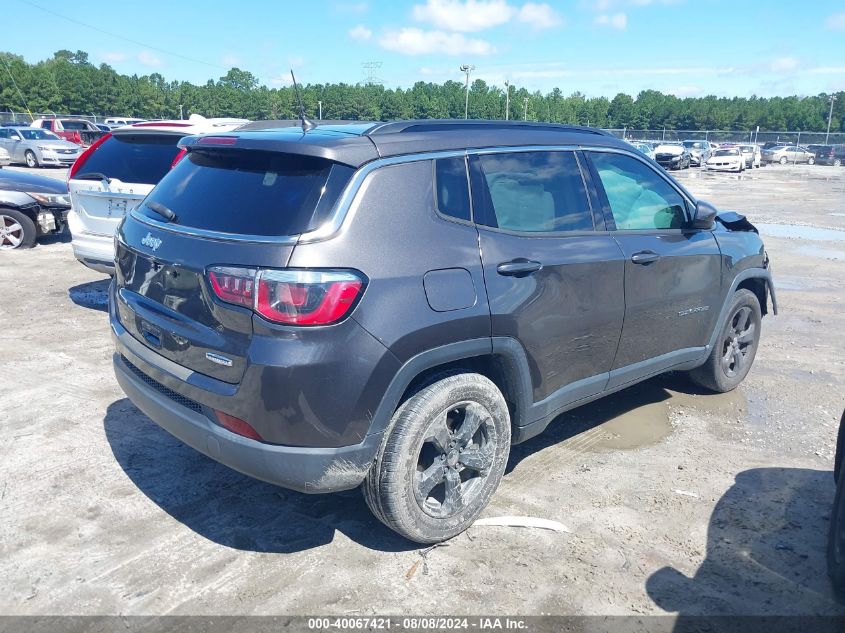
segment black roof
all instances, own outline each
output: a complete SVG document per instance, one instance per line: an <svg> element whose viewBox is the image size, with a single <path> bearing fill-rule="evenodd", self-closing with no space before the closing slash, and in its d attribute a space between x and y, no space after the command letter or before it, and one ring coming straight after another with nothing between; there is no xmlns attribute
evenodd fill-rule
<svg viewBox="0 0 845 633"><path fill-rule="evenodd" d="M385 122L346 122L324 121L313 129L303 132L298 121L254 121L232 132L209 135L215 137L238 137L234 143L219 144L221 148L246 149L287 152L320 157L355 167L379 158L427 152L493 147L522 146L583 145L629 148L628 144L599 129L559 124L512 121L449 120L416 120ZM186 137L179 144L192 150L201 137ZM207 141L199 145L215 146L214 141Z"/></svg>

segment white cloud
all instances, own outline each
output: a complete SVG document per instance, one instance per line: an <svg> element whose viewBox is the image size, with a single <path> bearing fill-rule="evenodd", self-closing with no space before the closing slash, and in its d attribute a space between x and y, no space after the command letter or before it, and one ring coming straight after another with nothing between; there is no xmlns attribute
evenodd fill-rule
<svg viewBox="0 0 845 633"><path fill-rule="evenodd" d="M416 28L403 28L401 29L387 32L380 38L379 43L384 49L407 55L440 54L453 55L488 55L496 51L491 44L484 40L467 38L460 33L448 33L441 31L427 31Z"/></svg>
<svg viewBox="0 0 845 633"><path fill-rule="evenodd" d="M297 55L293 55L288 58L288 65L293 68L300 67L304 65L305 61L303 57Z"/></svg>
<svg viewBox="0 0 845 633"><path fill-rule="evenodd" d="M349 30L348 34L350 38L356 41L365 41L369 40L372 36L372 31L364 25L357 25L357 26Z"/></svg>
<svg viewBox="0 0 845 633"><path fill-rule="evenodd" d="M677 87L668 89L666 92L680 98L698 96L704 93L700 87L692 85L683 85Z"/></svg>
<svg viewBox="0 0 845 633"><path fill-rule="evenodd" d="M242 63L240 57L234 54L225 54L222 58L222 65L228 67L237 67Z"/></svg>
<svg viewBox="0 0 845 633"><path fill-rule="evenodd" d="M563 19L560 16L549 4L528 2L522 6L517 17L519 21L530 25L536 29L552 28L561 24Z"/></svg>
<svg viewBox="0 0 845 633"><path fill-rule="evenodd" d="M830 15L826 21L826 28L830 30L845 30L845 12Z"/></svg>
<svg viewBox="0 0 845 633"><path fill-rule="evenodd" d="M769 68L772 72L788 72L796 70L799 65L799 61L792 57L781 57L775 59L770 63Z"/></svg>
<svg viewBox="0 0 845 633"><path fill-rule="evenodd" d="M274 77L271 77L268 82L271 86L276 87L286 86L291 85L291 77L289 72L287 73L282 73Z"/></svg>
<svg viewBox="0 0 845 633"><path fill-rule="evenodd" d="M623 12L618 12L614 14L601 14L596 17L593 23L600 26L605 26L620 30L625 30L627 26L627 15Z"/></svg>
<svg viewBox="0 0 845 633"><path fill-rule="evenodd" d="M158 67L162 65L161 59L156 55L150 51L146 50L142 50L137 56L138 61L145 66L154 67Z"/></svg>
<svg viewBox="0 0 845 633"><path fill-rule="evenodd" d="M414 5L412 15L416 21L430 23L440 29L461 32L474 32L483 30L506 23L513 17L515 10L504 0L468 0L464 2L460 0L427 0L425 5Z"/></svg>
<svg viewBox="0 0 845 633"><path fill-rule="evenodd" d="M121 52L107 52L102 55L103 59L109 62L115 63L124 61L127 57L125 53Z"/></svg>

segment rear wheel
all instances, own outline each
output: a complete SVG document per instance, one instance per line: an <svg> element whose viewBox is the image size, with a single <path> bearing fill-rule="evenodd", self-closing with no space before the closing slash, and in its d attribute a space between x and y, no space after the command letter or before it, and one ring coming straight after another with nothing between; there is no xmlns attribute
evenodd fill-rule
<svg viewBox="0 0 845 633"><path fill-rule="evenodd" d="M35 168L39 166L38 160L35 154L32 150L26 150L25 155L25 162L27 166L31 168Z"/></svg>
<svg viewBox="0 0 845 633"><path fill-rule="evenodd" d="M0 209L0 249L30 248L34 245L37 234L35 224L29 217L22 213L12 209Z"/></svg>
<svg viewBox="0 0 845 633"><path fill-rule="evenodd" d="M842 165L842 163L841 159L837 158L833 160L833 166L838 167Z"/></svg>
<svg viewBox="0 0 845 633"><path fill-rule="evenodd" d="M441 379L422 389L406 401L394 414L391 429L363 486L365 500L375 516L387 526L409 539L421 543L436 543L453 537L467 529L483 511L503 476L510 448L510 417L504 398L495 384L480 374L462 373Z"/></svg>
<svg viewBox="0 0 845 633"><path fill-rule="evenodd" d="M845 470L840 469L831 516L829 529L827 551L827 568L829 577L837 593L841 596L845 596Z"/></svg>
<svg viewBox="0 0 845 633"><path fill-rule="evenodd" d="M755 293L745 289L739 289L735 294L728 313L728 317L719 334L711 354L703 365L690 371L690 377L696 384L715 392L726 392L735 389L747 375L753 363L759 341L762 319L760 306Z"/></svg>
<svg viewBox="0 0 845 633"><path fill-rule="evenodd" d="M786 165L788 161L788 160L786 156L782 156L779 161L781 165Z"/></svg>
<svg viewBox="0 0 845 633"><path fill-rule="evenodd" d="M808 163L809 165L813 165L815 162L815 158L811 156L811 157L808 158Z"/></svg>

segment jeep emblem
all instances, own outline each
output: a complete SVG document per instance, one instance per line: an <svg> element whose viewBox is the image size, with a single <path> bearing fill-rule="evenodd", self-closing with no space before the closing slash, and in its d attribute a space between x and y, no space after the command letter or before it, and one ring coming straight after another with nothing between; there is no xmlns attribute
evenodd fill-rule
<svg viewBox="0 0 845 633"><path fill-rule="evenodd" d="M162 245L162 240L158 238L152 236L149 231L146 236L141 240L141 244L148 247L153 251L155 251Z"/></svg>

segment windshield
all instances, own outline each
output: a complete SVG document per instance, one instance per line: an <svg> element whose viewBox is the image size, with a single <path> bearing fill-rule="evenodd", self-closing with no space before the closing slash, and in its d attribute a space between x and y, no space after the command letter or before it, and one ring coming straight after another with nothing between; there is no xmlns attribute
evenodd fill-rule
<svg viewBox="0 0 845 633"><path fill-rule="evenodd" d="M61 140L58 136L49 131L40 129L25 129L19 128L17 131L25 140Z"/></svg>
<svg viewBox="0 0 845 633"><path fill-rule="evenodd" d="M736 156L740 154L739 150L735 148L728 149L723 149L715 151L715 156Z"/></svg>
<svg viewBox="0 0 845 633"><path fill-rule="evenodd" d="M690 148L701 149L703 148L703 143L695 141L686 141L683 143L684 147Z"/></svg>
<svg viewBox="0 0 845 633"><path fill-rule="evenodd" d="M66 120L61 121L62 126L65 130L84 131L91 130L87 122L82 121Z"/></svg>

